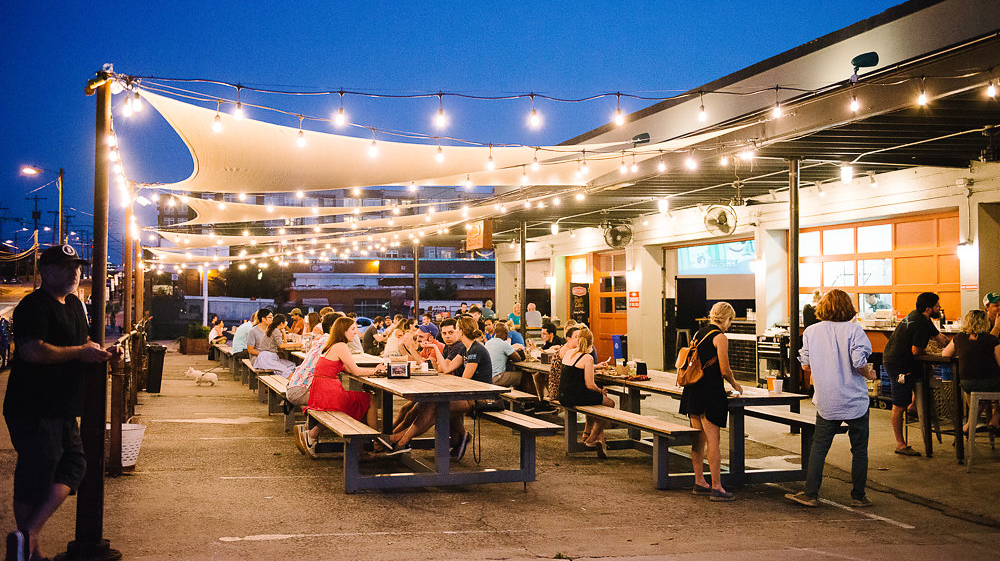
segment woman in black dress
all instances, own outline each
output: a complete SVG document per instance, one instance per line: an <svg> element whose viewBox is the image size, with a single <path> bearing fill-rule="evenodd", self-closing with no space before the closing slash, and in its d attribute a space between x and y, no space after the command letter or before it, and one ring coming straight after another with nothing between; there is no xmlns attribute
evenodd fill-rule
<svg viewBox="0 0 1000 561"><path fill-rule="evenodd" d="M576 344L574 348L570 348L562 358L562 368L559 385L559 403L568 406L595 405L613 406L614 402L608 397L606 390L599 388L594 381L594 359L589 351L593 342L593 333L584 326L575 332ZM602 456L606 453L605 438L603 434L607 421L586 416L584 434L588 435L584 441L585 445L592 448L599 448Z"/></svg>
<svg viewBox="0 0 1000 561"><path fill-rule="evenodd" d="M698 343L698 354L703 370L703 376L698 382L684 387L680 405L680 413L688 415L692 427L701 431L693 444L691 457L695 476L693 494L708 495L712 501L733 501L734 495L721 486L721 474L720 429L725 428L728 414L727 392L723 384L723 377L739 394L744 391L734 377L728 360L728 340L724 333L730 326L735 315L733 307L726 302L718 302L712 308L709 315L710 323L696 332L695 339ZM703 463L707 455L712 480L710 487L704 476Z"/></svg>

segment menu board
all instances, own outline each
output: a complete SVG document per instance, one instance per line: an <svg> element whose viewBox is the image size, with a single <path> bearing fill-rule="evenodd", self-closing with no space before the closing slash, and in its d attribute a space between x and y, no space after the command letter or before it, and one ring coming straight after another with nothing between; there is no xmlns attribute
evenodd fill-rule
<svg viewBox="0 0 1000 561"><path fill-rule="evenodd" d="M590 325L590 284L571 283L570 288L570 316L574 321Z"/></svg>

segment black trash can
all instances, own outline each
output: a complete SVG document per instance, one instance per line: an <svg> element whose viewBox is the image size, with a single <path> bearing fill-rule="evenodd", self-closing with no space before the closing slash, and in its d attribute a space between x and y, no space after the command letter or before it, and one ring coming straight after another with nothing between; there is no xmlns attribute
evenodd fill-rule
<svg viewBox="0 0 1000 561"><path fill-rule="evenodd" d="M149 393L158 393L160 392L166 347L158 344L147 344L147 352L149 356L145 391Z"/></svg>

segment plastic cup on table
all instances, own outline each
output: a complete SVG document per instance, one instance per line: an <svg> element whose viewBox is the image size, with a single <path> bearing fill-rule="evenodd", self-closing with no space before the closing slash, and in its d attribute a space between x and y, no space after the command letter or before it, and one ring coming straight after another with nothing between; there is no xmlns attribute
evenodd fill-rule
<svg viewBox="0 0 1000 561"><path fill-rule="evenodd" d="M773 388L772 393L777 394L781 394L782 392L783 380L775 378L773 381L772 386Z"/></svg>
<svg viewBox="0 0 1000 561"><path fill-rule="evenodd" d="M769 393L775 393L775 385L776 377L772 376L768 376L766 379L767 385L767 389Z"/></svg>

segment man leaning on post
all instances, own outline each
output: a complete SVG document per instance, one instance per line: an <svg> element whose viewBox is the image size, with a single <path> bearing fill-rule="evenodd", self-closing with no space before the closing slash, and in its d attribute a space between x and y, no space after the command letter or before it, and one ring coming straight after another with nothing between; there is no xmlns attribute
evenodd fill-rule
<svg viewBox="0 0 1000 561"><path fill-rule="evenodd" d="M17 457L14 475L13 507L17 529L7 535L7 560L41 559L38 537L44 525L68 496L75 493L87 469L77 418L81 415L84 398L84 379L90 370L84 364L121 360L122 352L116 347L106 350L88 338L88 324L84 306L75 293L80 280L81 265L86 263L70 245L58 245L45 250L37 261L42 280L41 287L23 298L13 311L15 348L4 405L4 416Z"/></svg>

